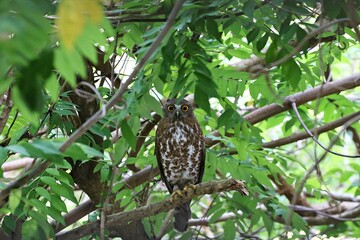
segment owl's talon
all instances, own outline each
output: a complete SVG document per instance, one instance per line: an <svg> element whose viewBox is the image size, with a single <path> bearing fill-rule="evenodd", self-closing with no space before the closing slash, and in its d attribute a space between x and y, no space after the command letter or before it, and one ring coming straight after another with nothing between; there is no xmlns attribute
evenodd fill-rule
<svg viewBox="0 0 360 240"><path fill-rule="evenodd" d="M196 185L190 184L188 186L187 184L184 188L184 191L195 191L196 189Z"/></svg>
<svg viewBox="0 0 360 240"><path fill-rule="evenodd" d="M179 198L182 198L184 196L182 192L183 191L177 190L173 192L170 197L170 202L173 204L177 202Z"/></svg>
<svg viewBox="0 0 360 240"><path fill-rule="evenodd" d="M184 191L187 196L190 194L193 195L196 189L196 185L190 184L188 186L187 184L184 188Z"/></svg>

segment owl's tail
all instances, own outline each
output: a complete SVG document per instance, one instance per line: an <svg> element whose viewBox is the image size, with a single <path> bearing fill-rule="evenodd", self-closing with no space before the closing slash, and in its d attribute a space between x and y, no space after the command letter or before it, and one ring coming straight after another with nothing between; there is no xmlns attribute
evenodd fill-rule
<svg viewBox="0 0 360 240"><path fill-rule="evenodd" d="M174 223L174 227L177 231L181 232L185 232L187 230L188 226L188 222L191 216L190 203L190 202L186 203L185 203L175 208L174 212L174 216L175 220Z"/></svg>

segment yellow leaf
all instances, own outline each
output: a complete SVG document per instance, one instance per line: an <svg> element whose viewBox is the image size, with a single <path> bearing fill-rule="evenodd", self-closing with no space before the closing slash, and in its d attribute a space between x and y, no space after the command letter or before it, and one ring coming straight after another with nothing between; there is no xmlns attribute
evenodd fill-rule
<svg viewBox="0 0 360 240"><path fill-rule="evenodd" d="M96 24L100 22L103 16L103 13L101 8L99 4L99 1L95 0L87 1L85 0L87 6L86 8L87 12L86 12L88 16L89 16L91 21L95 24Z"/></svg>
<svg viewBox="0 0 360 240"><path fill-rule="evenodd" d="M74 46L75 42L77 38L83 30L84 26L88 19L89 19L91 23L96 24L100 22L103 16L102 9L99 3L99 0L62 0L57 10L57 17L56 23L58 30L59 37L67 49L71 50Z"/></svg>

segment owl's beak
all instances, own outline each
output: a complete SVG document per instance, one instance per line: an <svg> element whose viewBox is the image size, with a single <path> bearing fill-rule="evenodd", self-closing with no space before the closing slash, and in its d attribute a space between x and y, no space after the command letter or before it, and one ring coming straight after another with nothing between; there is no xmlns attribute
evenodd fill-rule
<svg viewBox="0 0 360 240"><path fill-rule="evenodd" d="M176 118L178 119L180 116L180 110L178 109L176 109L175 114Z"/></svg>

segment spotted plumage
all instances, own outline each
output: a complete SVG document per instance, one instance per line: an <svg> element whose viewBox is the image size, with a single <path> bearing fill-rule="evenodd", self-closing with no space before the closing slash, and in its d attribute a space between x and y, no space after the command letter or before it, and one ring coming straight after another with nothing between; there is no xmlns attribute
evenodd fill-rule
<svg viewBox="0 0 360 240"><path fill-rule="evenodd" d="M193 107L188 101L184 100L179 101L175 98L166 102L163 107L164 117L159 123L156 133L155 151L162 179L170 193L177 190L183 190L185 186L200 183L204 172L205 148L205 143L202 131L193 113ZM174 228L181 232L186 231L188 224L188 220L191 215L190 206L190 201L175 209L174 218L175 216Z"/></svg>

